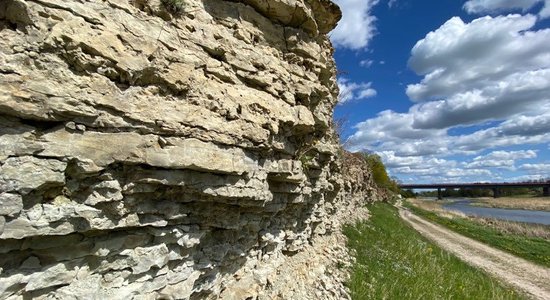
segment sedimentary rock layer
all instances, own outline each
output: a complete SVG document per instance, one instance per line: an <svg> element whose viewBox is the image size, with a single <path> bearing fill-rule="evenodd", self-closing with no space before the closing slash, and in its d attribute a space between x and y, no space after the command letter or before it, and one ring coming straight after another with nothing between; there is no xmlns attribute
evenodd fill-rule
<svg viewBox="0 0 550 300"><path fill-rule="evenodd" d="M239 299L285 297L271 284L288 257L312 248L315 239L337 230L345 205L350 216L363 198L373 193L367 173L343 180L338 147L332 128L332 111L338 95L331 45L326 36L341 16L337 7L328 0L223 1L219 0L186 0L181 6L171 7L158 0L1 0L0 13L0 298L155 299L161 297L178 299L227 298ZM324 298L338 298L346 296L341 289L324 289Z"/></svg>

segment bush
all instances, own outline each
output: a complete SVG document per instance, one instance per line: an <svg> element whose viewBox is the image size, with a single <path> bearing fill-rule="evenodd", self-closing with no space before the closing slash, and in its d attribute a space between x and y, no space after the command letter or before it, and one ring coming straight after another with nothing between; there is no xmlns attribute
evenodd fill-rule
<svg viewBox="0 0 550 300"><path fill-rule="evenodd" d="M185 0L161 0L161 3L165 9L174 14L180 14L184 11L186 4Z"/></svg>
<svg viewBox="0 0 550 300"><path fill-rule="evenodd" d="M388 175L385 167L379 155L374 154L364 153L364 158L370 168L372 172L374 181L379 187L388 189L396 193L400 193L400 190L398 186L396 181L391 179Z"/></svg>
<svg viewBox="0 0 550 300"><path fill-rule="evenodd" d="M411 190L410 189L408 190L401 190L401 196L403 196L405 198L416 198L416 194Z"/></svg>

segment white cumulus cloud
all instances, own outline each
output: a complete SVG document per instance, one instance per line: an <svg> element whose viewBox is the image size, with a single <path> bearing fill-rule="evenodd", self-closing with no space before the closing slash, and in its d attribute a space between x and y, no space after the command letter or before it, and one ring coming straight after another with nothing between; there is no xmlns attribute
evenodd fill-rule
<svg viewBox="0 0 550 300"><path fill-rule="evenodd" d="M468 13L477 14L491 12L498 12L516 9L527 10L536 4L541 0L470 0L465 3L463 7Z"/></svg>
<svg viewBox="0 0 550 300"><path fill-rule="evenodd" d="M369 82L365 82L361 83L352 82L348 79L344 78L339 78L337 81L340 90L339 97L339 105L353 100L358 100L373 97L377 95L377 91L371 87L373 83Z"/></svg>
<svg viewBox="0 0 550 300"><path fill-rule="evenodd" d="M454 135L449 135L448 129L419 129L414 127L414 113L396 113L392 111L383 111L376 117L360 123L355 126L356 131L348 140L350 150L355 151L367 150L376 151L394 151L396 155L403 156L443 155L462 154L472 155L484 150L519 145L527 145L542 144L550 142L550 106L538 107L544 113L533 115L516 115L503 122L485 129L481 129L468 134Z"/></svg>
<svg viewBox="0 0 550 300"><path fill-rule="evenodd" d="M529 164L524 164L519 168L530 171L540 172L542 171L546 176L550 177L550 163L545 163L531 164L527 163Z"/></svg>
<svg viewBox="0 0 550 300"><path fill-rule="evenodd" d="M498 160L510 160L536 158L538 154L533 150L521 150L517 151L494 151L486 155L482 156L478 156L473 159L475 161Z"/></svg>
<svg viewBox="0 0 550 300"><path fill-rule="evenodd" d="M475 157L472 161L468 163L464 163L465 168L499 168L514 169L516 160L525 159L530 159L538 157L536 151L532 150L506 151L499 150L501 151L494 151L488 154L483 156L479 156Z"/></svg>
<svg viewBox="0 0 550 300"><path fill-rule="evenodd" d="M539 13L539 17L544 19L545 18L549 18L550 16L550 0L545 0L545 4L543 8Z"/></svg>
<svg viewBox="0 0 550 300"><path fill-rule="evenodd" d="M533 145L550 144L550 28L534 29L538 18L531 15L509 15L494 17L483 17L466 23L456 16L416 43L411 52L409 67L421 76L421 80L407 87L407 95L416 103L406 112L382 111L377 116L354 125L355 133L348 139L349 149L353 151L367 150L380 153L392 173L425 180L448 176L458 180L468 178L474 180L488 174L486 168L494 168L498 170L527 170L528 166L520 167L516 165L518 160L536 158L536 152L528 149ZM454 155L473 157L463 163L452 165L453 159L445 159ZM444 159L447 163L441 172L430 159ZM491 179L500 178L498 173L491 173ZM516 147L515 151L505 151L508 147Z"/></svg>
<svg viewBox="0 0 550 300"><path fill-rule="evenodd" d="M459 17L453 17L438 29L430 33L413 47L409 61L409 65L413 71L424 77L420 83L407 86L407 93L410 98L417 101L425 101L452 96L460 92L478 90L487 91L491 86L493 90L500 87L499 82L505 84L514 80L508 76L513 74L517 77L524 73L529 76L528 72L550 67L550 29L544 29L536 31L528 31L536 24L536 18L532 16L509 15L496 17L485 17L477 19L469 23L464 23Z"/></svg>
<svg viewBox="0 0 550 300"><path fill-rule="evenodd" d="M330 34L330 38L335 47L346 48L354 50L357 50L368 47L368 44L375 34L376 30L375 24L376 18L371 13L372 8L380 1L377 0L333 0L342 9L342 18L335 29Z"/></svg>
<svg viewBox="0 0 550 300"><path fill-rule="evenodd" d="M360 66L367 68L368 68L373 65L373 60L367 59L366 60L362 60L359 62Z"/></svg>
<svg viewBox="0 0 550 300"><path fill-rule="evenodd" d="M470 0L465 3L463 7L468 13L473 14L494 13L505 12L515 10L521 10L525 12L533 7L538 4L544 2L544 6L539 13L540 18L545 18L550 17L550 0Z"/></svg>

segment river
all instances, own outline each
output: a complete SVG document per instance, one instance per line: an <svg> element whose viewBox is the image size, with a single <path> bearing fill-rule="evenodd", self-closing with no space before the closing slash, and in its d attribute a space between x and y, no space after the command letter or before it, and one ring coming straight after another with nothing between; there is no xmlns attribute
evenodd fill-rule
<svg viewBox="0 0 550 300"><path fill-rule="evenodd" d="M467 215L472 216L487 217L510 221L532 223L550 225L550 212L544 211L524 210L480 207L471 205L471 200L461 199L452 203L444 204L443 207L448 210L452 210L459 211Z"/></svg>

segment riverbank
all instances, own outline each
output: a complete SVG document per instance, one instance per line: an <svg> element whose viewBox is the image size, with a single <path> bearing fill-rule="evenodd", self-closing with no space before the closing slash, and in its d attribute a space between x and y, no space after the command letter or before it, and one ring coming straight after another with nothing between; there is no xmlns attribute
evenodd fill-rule
<svg viewBox="0 0 550 300"><path fill-rule="evenodd" d="M461 234L482 242L499 249L546 267L550 267L550 226L539 225L514 222L509 222L486 218L469 217L459 212L448 211L442 208L441 204L434 201L413 200L409 199L403 204L414 213L430 221L441 225Z"/></svg>
<svg viewBox="0 0 550 300"><path fill-rule="evenodd" d="M472 205L477 206L484 207L499 208L516 209L533 210L546 211L550 211L550 197L537 197L530 196L526 197L512 197L490 198L486 197L480 198L472 198Z"/></svg>
<svg viewBox="0 0 550 300"><path fill-rule="evenodd" d="M464 218L481 225L491 227L504 234L514 234L531 237L537 237L550 240L550 225L539 224L535 223L529 223L506 220L502 220L492 217L487 217L467 215L464 212L457 210L455 203L457 203L456 200L452 200L434 201L430 199L407 199L407 201L422 209L433 212L442 217L454 219L455 217ZM497 208L507 212L512 212L506 209ZM523 210L519 213L524 213L529 211ZM480 209L475 209L475 205L471 207L478 211ZM492 208L480 208L483 209L494 209ZM534 213L538 215L535 211Z"/></svg>
<svg viewBox="0 0 550 300"><path fill-rule="evenodd" d="M425 239L416 231L401 220L396 209L388 204L378 203L368 207L372 215L369 220L359 222L352 226L345 226L344 232L348 238L348 245L356 260L352 267L350 279L347 284L350 290L353 299L513 299L524 298L512 289L474 268L469 266Z"/></svg>

